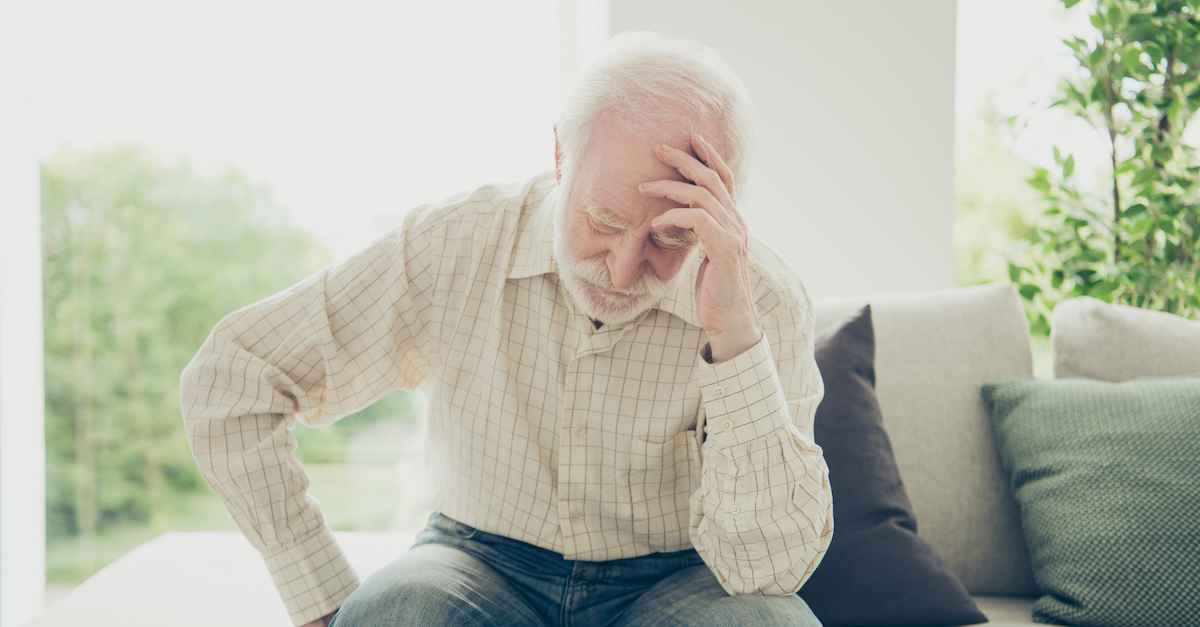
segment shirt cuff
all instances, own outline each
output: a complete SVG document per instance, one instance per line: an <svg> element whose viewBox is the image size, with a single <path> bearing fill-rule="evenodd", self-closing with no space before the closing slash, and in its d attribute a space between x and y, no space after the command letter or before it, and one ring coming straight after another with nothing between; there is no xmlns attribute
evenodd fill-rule
<svg viewBox="0 0 1200 627"><path fill-rule="evenodd" d="M264 559L294 625L303 625L335 611L359 585L359 579L338 545L331 530L326 526L317 533L300 542L268 555L264 555Z"/></svg>
<svg viewBox="0 0 1200 627"><path fill-rule="evenodd" d="M706 440L718 447L736 446L790 427L786 409L786 401L765 333L758 343L732 359L715 364L708 363L703 354L698 357L701 392L706 414Z"/></svg>

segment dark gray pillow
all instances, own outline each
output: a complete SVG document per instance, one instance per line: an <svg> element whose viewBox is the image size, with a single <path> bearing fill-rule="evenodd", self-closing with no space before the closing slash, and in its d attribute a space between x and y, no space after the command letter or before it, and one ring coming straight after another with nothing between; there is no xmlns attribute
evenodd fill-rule
<svg viewBox="0 0 1200 627"><path fill-rule="evenodd" d="M875 344L870 305L835 323L816 337L816 360L825 384L825 395L815 415L814 439L824 450L834 498L835 533L826 556L799 593L825 627L915 626L963 625L987 622L966 590L928 543L918 537L916 519L899 474L875 394L874 352Z"/></svg>

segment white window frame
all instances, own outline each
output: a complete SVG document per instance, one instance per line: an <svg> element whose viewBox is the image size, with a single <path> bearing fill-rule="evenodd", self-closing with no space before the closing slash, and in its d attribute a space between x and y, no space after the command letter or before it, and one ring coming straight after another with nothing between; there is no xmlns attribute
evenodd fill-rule
<svg viewBox="0 0 1200 627"><path fill-rule="evenodd" d="M45 586L45 462L40 197L39 169L34 146L33 83L30 0L5 0L0 3L0 627L14 627L30 620L43 610Z"/></svg>

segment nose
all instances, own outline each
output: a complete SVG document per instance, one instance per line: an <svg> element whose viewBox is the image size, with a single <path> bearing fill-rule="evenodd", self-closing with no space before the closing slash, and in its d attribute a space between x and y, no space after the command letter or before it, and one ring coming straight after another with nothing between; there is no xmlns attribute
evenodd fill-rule
<svg viewBox="0 0 1200 627"><path fill-rule="evenodd" d="M611 249L606 261L614 287L618 289L628 289L640 278L647 260L642 243L637 241L623 241Z"/></svg>

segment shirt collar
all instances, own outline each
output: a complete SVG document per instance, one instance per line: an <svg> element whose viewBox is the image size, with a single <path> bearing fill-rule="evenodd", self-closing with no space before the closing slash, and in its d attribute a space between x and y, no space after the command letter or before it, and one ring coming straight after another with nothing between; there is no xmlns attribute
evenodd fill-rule
<svg viewBox="0 0 1200 627"><path fill-rule="evenodd" d="M552 172L539 177L534 183L526 197L518 224L517 240L507 275L509 279L526 278L557 271L553 261L553 242L554 232L553 217L557 186L557 182Z"/></svg>
<svg viewBox="0 0 1200 627"><path fill-rule="evenodd" d="M541 176L533 185L523 207L518 227L517 240L507 278L518 279L558 272L553 253L554 221L554 210L559 188L552 174ZM680 277L676 284L653 308L676 316L691 325L701 327L696 310L695 278L705 255L702 244L680 271Z"/></svg>

